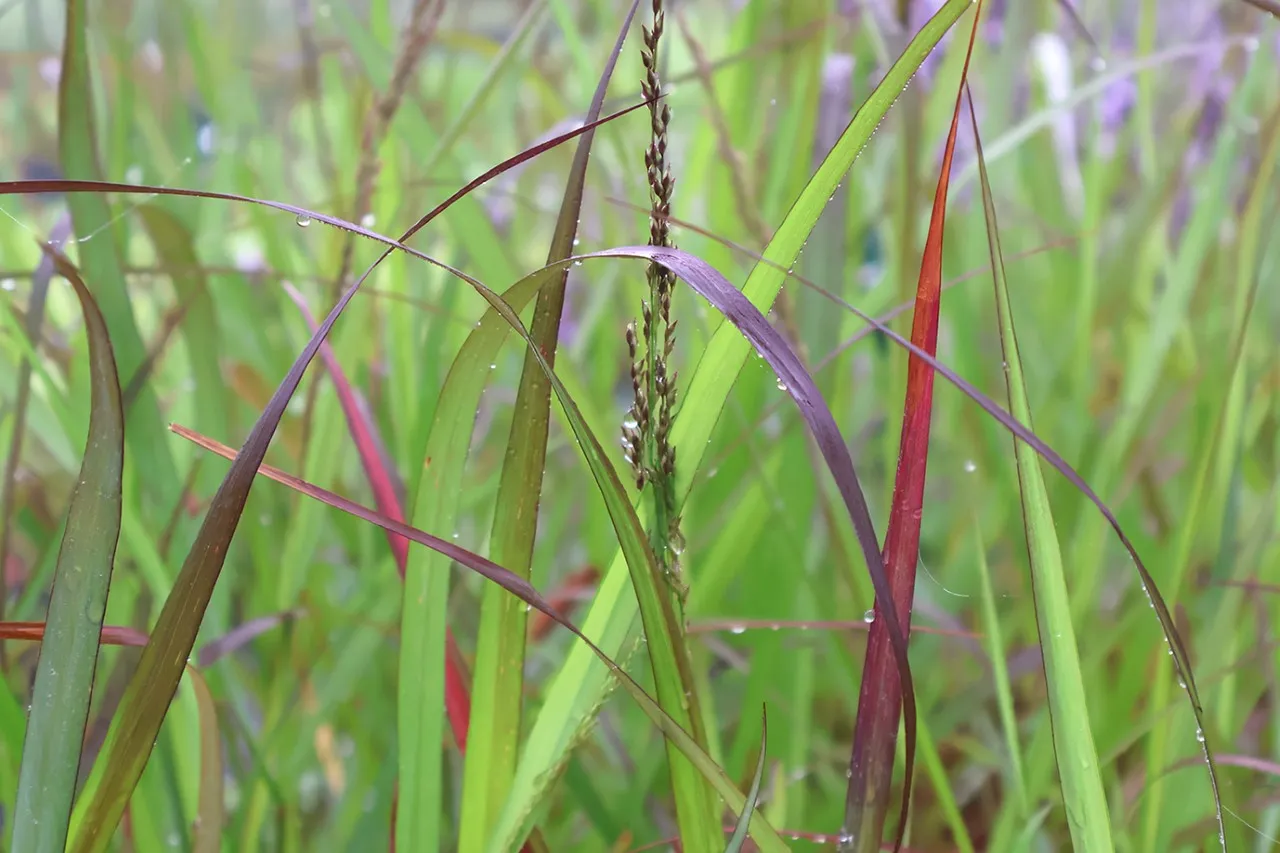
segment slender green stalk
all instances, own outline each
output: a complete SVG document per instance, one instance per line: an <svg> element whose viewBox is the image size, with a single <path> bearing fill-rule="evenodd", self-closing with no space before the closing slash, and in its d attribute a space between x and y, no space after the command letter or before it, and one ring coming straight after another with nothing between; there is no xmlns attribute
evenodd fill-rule
<svg viewBox="0 0 1280 853"><path fill-rule="evenodd" d="M1070 836L1076 853L1109 853L1114 849L1109 811L1090 720L1081 665L1056 528L1038 456L1029 445L1015 440L1014 445L1039 633L1057 761ZM1031 429L1032 420L1009 296L1004 277L997 218L979 142L978 155L984 212L986 216L997 311L1011 415ZM976 140L977 121L970 102L970 114Z"/></svg>

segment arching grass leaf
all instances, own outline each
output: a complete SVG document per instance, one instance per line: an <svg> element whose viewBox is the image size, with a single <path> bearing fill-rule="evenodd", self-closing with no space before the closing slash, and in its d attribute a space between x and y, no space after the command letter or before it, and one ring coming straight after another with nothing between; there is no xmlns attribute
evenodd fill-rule
<svg viewBox="0 0 1280 853"><path fill-rule="evenodd" d="M14 817L11 849L44 853L62 853L65 847L99 650L99 642L121 525L124 440L124 421L116 363L107 326L95 300L73 265L59 252L45 244L42 248L57 270L71 284L80 303L89 343L90 415L86 448L78 479L70 501L47 614L47 633L41 646L24 745Z"/></svg>

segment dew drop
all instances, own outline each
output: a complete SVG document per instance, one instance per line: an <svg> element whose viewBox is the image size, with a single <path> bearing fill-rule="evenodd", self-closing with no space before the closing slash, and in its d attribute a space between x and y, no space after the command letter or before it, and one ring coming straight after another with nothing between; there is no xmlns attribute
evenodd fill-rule
<svg viewBox="0 0 1280 853"><path fill-rule="evenodd" d="M964 470L968 473L974 473L977 468L976 462L972 460L967 460L964 464Z"/></svg>
<svg viewBox="0 0 1280 853"><path fill-rule="evenodd" d="M495 370L497 366L496 363L490 363L489 368L491 370Z"/></svg>
<svg viewBox="0 0 1280 853"><path fill-rule="evenodd" d="M367 229L373 228L376 223L376 217L371 211L362 216L360 223L361 226Z"/></svg>
<svg viewBox="0 0 1280 853"><path fill-rule="evenodd" d="M1197 727L1196 734L1196 738L1198 742L1202 744L1205 743L1205 736L1201 728Z"/></svg>
<svg viewBox="0 0 1280 853"><path fill-rule="evenodd" d="M875 621L875 613L874 609L869 609L864 612L863 617L864 623L871 624Z"/></svg>
<svg viewBox="0 0 1280 853"><path fill-rule="evenodd" d="M298 214L295 219L297 225L304 228L310 226L312 219L308 214Z"/></svg>
<svg viewBox="0 0 1280 853"><path fill-rule="evenodd" d="M572 245L576 247L580 244L580 238L575 237L572 242Z"/></svg>
<svg viewBox="0 0 1280 853"><path fill-rule="evenodd" d="M735 635L740 635L746 632L746 626L736 625L730 628L730 632Z"/></svg>
<svg viewBox="0 0 1280 853"><path fill-rule="evenodd" d="M780 379L778 379L776 385L779 390L784 392L788 390L787 385Z"/></svg>
<svg viewBox="0 0 1280 853"><path fill-rule="evenodd" d="M1107 66L1107 62L1105 58L1101 56L1095 56L1090 61L1090 68L1095 72L1101 72L1106 70Z"/></svg>
<svg viewBox="0 0 1280 853"><path fill-rule="evenodd" d="M452 539L457 540L459 539L459 532L455 531L452 535Z"/></svg>

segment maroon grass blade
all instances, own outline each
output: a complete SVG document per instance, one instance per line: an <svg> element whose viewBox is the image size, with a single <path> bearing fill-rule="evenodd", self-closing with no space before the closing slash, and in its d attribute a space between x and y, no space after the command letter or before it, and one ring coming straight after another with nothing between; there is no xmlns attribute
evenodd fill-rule
<svg viewBox="0 0 1280 853"><path fill-rule="evenodd" d="M207 642L201 648L197 656L198 665L202 668L206 668L247 645L254 639L284 623L301 617L306 612L300 608L253 618L233 628L225 634Z"/></svg>
<svg viewBox="0 0 1280 853"><path fill-rule="evenodd" d="M879 848L890 803L901 694L887 631L882 626L887 603L877 595L865 656L849 769L844 821L840 833L840 850L874 851ZM883 554L897 618L909 637L918 559L932 412L934 372L914 354L909 361L896 476ZM919 275L911 337L912 342L931 355L936 355L942 280L942 256L948 187L958 129L963 92L982 9L978 3L945 148ZM894 848L901 845L908 815L904 799Z"/></svg>

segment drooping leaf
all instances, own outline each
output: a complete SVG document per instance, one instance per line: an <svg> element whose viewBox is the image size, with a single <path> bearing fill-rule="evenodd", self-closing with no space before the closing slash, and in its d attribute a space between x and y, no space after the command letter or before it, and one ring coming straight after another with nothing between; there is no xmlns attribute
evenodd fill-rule
<svg viewBox="0 0 1280 853"><path fill-rule="evenodd" d="M39 655L20 770L11 848L36 853L62 853L65 847L99 650L99 642L121 525L124 440L124 420L115 358L105 320L75 267L58 251L45 244L42 249L73 288L80 303L89 344L90 415L86 447L80 473L70 501L47 614L47 630Z"/></svg>

